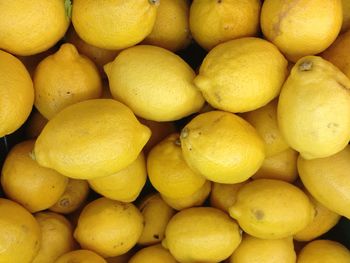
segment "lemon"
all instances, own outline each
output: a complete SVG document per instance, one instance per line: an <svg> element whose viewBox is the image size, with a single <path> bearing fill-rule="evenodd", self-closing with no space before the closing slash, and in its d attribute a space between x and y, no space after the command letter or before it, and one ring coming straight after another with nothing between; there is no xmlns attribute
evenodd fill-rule
<svg viewBox="0 0 350 263"><path fill-rule="evenodd" d="M298 258L297 263L346 263L350 262L350 252L346 247L339 243L334 241L328 240L317 240L309 243L303 248L299 254Z"/></svg>
<svg viewBox="0 0 350 263"><path fill-rule="evenodd" d="M47 123L48 121L41 113L36 110L33 110L31 114L27 120L25 126L25 137L29 139L33 139L38 137L44 127Z"/></svg>
<svg viewBox="0 0 350 263"><path fill-rule="evenodd" d="M304 158L309 159L326 157L335 154L343 149L348 144L350 137L350 80L338 69L330 63L320 57L314 56L308 56L299 60L294 66L289 77L284 84L279 98L277 115L279 127L282 135L290 146L301 154Z"/></svg>
<svg viewBox="0 0 350 263"><path fill-rule="evenodd" d="M238 226L229 216L220 210L209 207L200 207L196 208L192 208L181 211L174 216L170 221L166 229L166 239L162 242L169 250L178 262L219 262L229 257L237 247L241 241L241 237Z"/></svg>
<svg viewBox="0 0 350 263"><path fill-rule="evenodd" d="M287 143L282 136L279 130L277 120L277 106L278 100L273 100L268 104L258 109L253 111L247 112L242 115L241 116L246 120L256 129L258 133L263 139L265 143L266 157L267 158L280 153L288 149L289 147Z"/></svg>
<svg viewBox="0 0 350 263"><path fill-rule="evenodd" d="M80 38L89 44L101 48L113 50L123 49L134 45L142 41L152 31L156 18L159 0L131 0L127 1L113 0L107 1L97 0L76 0L73 2L72 21L74 27Z"/></svg>
<svg viewBox="0 0 350 263"><path fill-rule="evenodd" d="M45 167L52 168L69 177L77 179L89 179L111 175L123 169L129 165L135 160L150 137L150 130L146 127L138 122L132 111L127 107L121 103L111 99L96 99L81 102L68 106L57 114L47 124L37 139L34 150L35 157L39 164Z"/></svg>
<svg viewBox="0 0 350 263"><path fill-rule="evenodd" d="M294 235L294 239L300 241L310 241L326 233L337 224L341 217L341 216L325 207L314 198L313 198L311 194L307 192L307 190L303 187L302 189L308 196L315 209L315 216L312 222L303 229Z"/></svg>
<svg viewBox="0 0 350 263"><path fill-rule="evenodd" d="M191 195L202 187L206 180L203 176L191 170L185 161L181 148L181 144L179 138L179 134L176 133L169 136L153 148L150 152L147 159L147 170L150 181L156 190L167 197L174 198L179 198L186 197Z"/></svg>
<svg viewBox="0 0 350 263"><path fill-rule="evenodd" d="M342 4L343 16L343 21L341 29L341 32L345 32L350 29L350 2L346 0L341 0Z"/></svg>
<svg viewBox="0 0 350 263"><path fill-rule="evenodd" d="M159 193L155 193L143 198L138 207L142 214L145 222L144 226L143 231L138 241L138 244L143 245L152 245L160 242L163 240L166 226L171 218L175 213L174 209L173 209L168 205L165 202L161 197Z"/></svg>
<svg viewBox="0 0 350 263"><path fill-rule="evenodd" d="M33 84L29 74L24 65L15 57L4 51L0 50L0 121L1 125L0 130L0 138L13 132L16 130L25 122L31 112L34 101L34 93ZM0 15L2 11L2 7L0 7ZM1 6L5 4L1 2Z"/></svg>
<svg viewBox="0 0 350 263"><path fill-rule="evenodd" d="M194 38L204 49L209 50L218 44L234 39L244 37L257 35L259 28L259 20L261 4L260 0L227 0L223 1L217 0L194 0L191 5L189 19L191 32Z"/></svg>
<svg viewBox="0 0 350 263"><path fill-rule="evenodd" d="M0 263L18 262L23 263L31 263L38 252L40 247L41 235L39 224L35 219L25 208L14 202L7 199L0 198Z"/></svg>
<svg viewBox="0 0 350 263"><path fill-rule="evenodd" d="M266 0L263 4L261 12L261 25L262 31L267 40L275 44L289 60L295 62L303 56L313 55L323 51L330 46L337 36L342 26L342 7L341 0L324 0L298 1Z"/></svg>
<svg viewBox="0 0 350 263"><path fill-rule="evenodd" d="M125 168L118 172L108 176L92 179L88 181L91 188L96 192L108 198L124 202L131 202L136 200L146 182L147 177L146 164L145 158L142 152L141 152L135 161Z"/></svg>
<svg viewBox="0 0 350 263"><path fill-rule="evenodd" d="M275 46L269 42L259 38L247 37L226 42L219 45L212 49L206 56L200 67L198 76L194 79L194 83L202 93L207 102L217 109L233 112L243 112L255 110L267 104L278 95L287 74L287 61Z"/></svg>
<svg viewBox="0 0 350 263"><path fill-rule="evenodd" d="M250 235L263 239L279 239L288 237L295 234L305 228L314 218L315 211L309 199L305 193L295 186L289 183L282 181L270 179L259 179L245 184L238 192L235 204L229 210L230 216L237 220L241 228Z"/></svg>
<svg viewBox="0 0 350 263"><path fill-rule="evenodd" d="M112 200L102 197L91 202L85 207L79 217L77 227L74 232L74 238L78 241L82 248L91 250L96 252L104 257L112 257L121 255L127 252L135 245L142 233L143 229L143 217L139 210L131 203L124 203Z"/></svg>
<svg viewBox="0 0 350 263"><path fill-rule="evenodd" d="M75 47L71 44L66 43L62 45L56 53L47 57L39 63L35 71L33 79L35 92L35 100L34 105L45 118L50 119L64 108L77 102L90 99L99 98L102 90L102 85L99 73L94 63L87 58L80 55Z"/></svg>
<svg viewBox="0 0 350 263"><path fill-rule="evenodd" d="M221 111L212 111L206 113L200 114L190 121L183 129L180 136L183 155L190 168L212 181L220 183L226 183L230 184L242 182L246 180L254 174L260 167L265 157L264 143L254 128L248 122L234 114Z"/></svg>
<svg viewBox="0 0 350 263"><path fill-rule="evenodd" d="M160 245L154 245L142 249L140 250L135 254L133 256L129 261L129 263L143 263L147 262L158 263L177 263L177 262L173 256L169 253L169 251L164 248Z"/></svg>
<svg viewBox="0 0 350 263"><path fill-rule="evenodd" d="M32 2L24 0L12 0L14 1L2 2L0 5L0 48L17 55L30 55L42 52L50 48L63 37L70 23L70 19L66 9L70 7L70 0L56 0L38 1Z"/></svg>
<svg viewBox="0 0 350 263"><path fill-rule="evenodd" d="M54 263L70 263L74 262L81 263L107 263L105 259L100 256L92 251L86 250L76 250L67 253L59 257Z"/></svg>
<svg viewBox="0 0 350 263"><path fill-rule="evenodd" d="M348 218L350 218L350 183L348 179L347 170L350 169L350 146L348 146L343 150L336 154L326 158L322 158L311 160L307 160L301 157L298 158L298 169L299 175L305 187L315 199L330 210Z"/></svg>
<svg viewBox="0 0 350 263"><path fill-rule="evenodd" d="M168 197L164 195L161 195L163 200L171 207L177 210L181 210L197 206L202 206L209 195L211 190L211 183L210 181L206 181L204 185L199 189L195 192L192 195L178 198L174 198Z"/></svg>
<svg viewBox="0 0 350 263"><path fill-rule="evenodd" d="M49 208L51 211L64 214L68 214L73 212L77 210L83 203L86 199L89 193L89 186L87 181L83 180L73 179L69 178L68 183L64 192L59 199L54 205Z"/></svg>
<svg viewBox="0 0 350 263"><path fill-rule="evenodd" d="M227 184L213 183L211 192L210 197L210 205L215 208L217 208L225 212L228 212L229 208L236 202L236 197L239 190L247 181L244 182L235 184Z"/></svg>
<svg viewBox="0 0 350 263"><path fill-rule="evenodd" d="M73 250L75 246L75 242L73 238L73 230L71 225L67 219L63 216L55 213L49 212L40 212L35 215L35 218L38 222L42 233L41 246L38 253L32 262L33 263L42 263L53 262L61 255Z"/></svg>
<svg viewBox="0 0 350 263"><path fill-rule="evenodd" d="M161 0L157 11L157 15L155 23L152 32L144 39L143 43L162 47L166 49L170 50L174 52L182 49L188 46L190 43L191 37L190 39L189 20L189 5L187 0L179 0L175 1L171 0Z"/></svg>
<svg viewBox="0 0 350 263"><path fill-rule="evenodd" d="M32 213L47 209L56 203L64 192L68 182L68 178L59 173L54 170L40 166L36 161L31 158L31 151L33 150L35 141L32 140L21 142L12 148L5 160L1 174L1 185L6 195L11 199L21 204Z"/></svg>
<svg viewBox="0 0 350 263"><path fill-rule="evenodd" d="M252 179L263 179L261 178L270 179L275 179L284 181L289 182L294 182L298 178L297 165L298 152L290 148L282 152L277 154L270 157L265 158L264 162L260 168L252 177Z"/></svg>
<svg viewBox="0 0 350 263"><path fill-rule="evenodd" d="M245 234L243 237L242 241L238 247L234 252L227 263L296 263L296 254L294 250L293 240L292 237L289 237L281 239L269 240L261 239Z"/></svg>
<svg viewBox="0 0 350 263"><path fill-rule="evenodd" d="M179 119L196 112L203 106L204 100L201 94L192 83L195 77L195 73L187 63L181 58L175 54L165 49L159 47L147 45L139 45L134 47L121 51L114 61L105 65L104 68L109 80L111 92L114 98L130 107L137 116L150 120L157 121L171 121Z"/></svg>

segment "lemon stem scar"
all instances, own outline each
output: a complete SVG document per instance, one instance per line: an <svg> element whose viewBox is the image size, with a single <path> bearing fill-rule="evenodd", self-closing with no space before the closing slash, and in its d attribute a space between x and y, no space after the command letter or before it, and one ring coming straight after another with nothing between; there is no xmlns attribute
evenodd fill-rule
<svg viewBox="0 0 350 263"><path fill-rule="evenodd" d="M312 61L308 60L307 60L303 61L303 62L299 64L299 70L302 71L309 71L311 70L313 65Z"/></svg>
<svg viewBox="0 0 350 263"><path fill-rule="evenodd" d="M184 128L181 132L180 137L182 139L184 139L188 137L189 133L189 132L188 128Z"/></svg>
<svg viewBox="0 0 350 263"><path fill-rule="evenodd" d="M160 0L149 0L149 3L153 5L159 5L160 4Z"/></svg>
<svg viewBox="0 0 350 263"><path fill-rule="evenodd" d="M71 19L72 15L72 5L71 0L63 0L65 1L64 6L65 4L65 9L66 15L69 21Z"/></svg>

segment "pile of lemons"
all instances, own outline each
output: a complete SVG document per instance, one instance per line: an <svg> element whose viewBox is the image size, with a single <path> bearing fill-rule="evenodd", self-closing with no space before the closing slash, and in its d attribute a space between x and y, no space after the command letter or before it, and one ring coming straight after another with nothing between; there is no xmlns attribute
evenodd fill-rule
<svg viewBox="0 0 350 263"><path fill-rule="evenodd" d="M9 151L2 166L0 183L5 196L0 199L0 263L283 263L350 263L350 250L340 243L322 238L343 217L350 219L350 22L350 1L346 0L192 0L46 0L42 1L13 0L0 2L0 137L7 136L21 128L26 136ZM206 54L197 69L190 65L201 53ZM186 60L178 54L187 49Z"/></svg>

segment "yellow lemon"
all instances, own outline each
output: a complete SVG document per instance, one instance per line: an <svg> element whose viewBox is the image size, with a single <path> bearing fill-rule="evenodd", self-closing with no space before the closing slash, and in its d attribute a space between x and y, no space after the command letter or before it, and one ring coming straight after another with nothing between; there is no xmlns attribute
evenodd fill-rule
<svg viewBox="0 0 350 263"><path fill-rule="evenodd" d="M118 172L108 176L92 179L88 181L91 188L98 193L108 198L124 202L131 202L136 200L146 182L147 177L146 164L145 158L142 152L141 152L135 161L125 168Z"/></svg>
<svg viewBox="0 0 350 263"><path fill-rule="evenodd" d="M40 166L36 161L32 159L31 153L34 147L35 141L25 141L18 144L13 148L11 150L7 156L1 172L1 185L4 191L9 198L21 204L32 213L47 209L56 203L64 192L68 182L68 178L59 173L54 170Z"/></svg>
<svg viewBox="0 0 350 263"><path fill-rule="evenodd" d="M235 204L229 210L230 216L237 220L241 228L250 235L264 239L276 239L285 238L295 234L305 228L314 218L315 211L309 199L305 193L295 186L289 183L282 181L270 179L259 179L245 184L238 192Z"/></svg>
<svg viewBox="0 0 350 263"><path fill-rule="evenodd" d="M196 208L192 208L181 211L174 216L170 221L166 229L166 239L163 240L163 244L167 247L176 260L180 262L218 262L224 260L230 256L237 247L241 241L241 235L237 224L225 213L217 209L209 207L200 207Z"/></svg>
<svg viewBox="0 0 350 263"><path fill-rule="evenodd" d="M181 49L185 48L190 42L189 17L189 5L187 0L161 0L157 11L157 15L155 23L152 32L144 39L143 43L162 47L166 49L170 50L174 52Z"/></svg>
<svg viewBox="0 0 350 263"><path fill-rule="evenodd" d="M263 179L261 178L270 179L275 179L282 180L288 182L293 182L297 179L298 175L297 168L297 164L298 152L290 148L282 152L272 156L265 158L263 163L259 170L252 176L252 179Z"/></svg>
<svg viewBox="0 0 350 263"><path fill-rule="evenodd" d="M45 167L52 168L69 177L77 179L89 179L111 175L123 169L129 165L135 160L150 137L150 129L139 123L131 110L121 103L111 99L95 99L81 102L68 106L57 114L47 124L37 139L34 150L35 157L39 164Z"/></svg>
<svg viewBox="0 0 350 263"><path fill-rule="evenodd" d="M73 212L77 210L83 203L86 199L89 193L89 186L87 181L83 180L73 179L69 178L68 183L64 192L59 199L54 205L49 208L51 211L64 214L68 214Z"/></svg>
<svg viewBox="0 0 350 263"><path fill-rule="evenodd" d="M55 213L49 212L40 212L35 215L35 218L38 222L42 233L41 244L39 251L32 263L43 263L54 262L57 258L66 253L73 250L75 246L75 242L73 238L73 230L71 225L67 219L63 216Z"/></svg>
<svg viewBox="0 0 350 263"><path fill-rule="evenodd" d="M47 57L39 63L35 71L33 79L35 92L35 100L34 105L45 118L50 119L60 111L66 107L81 101L100 97L102 90L102 83L96 66L88 58L81 56L73 45L68 43L62 45L56 53Z"/></svg>
<svg viewBox="0 0 350 263"><path fill-rule="evenodd" d="M31 263L38 252L40 247L41 235L39 224L31 214L24 208L18 204L7 199L0 198L0 263L18 262L23 263Z"/></svg>
<svg viewBox="0 0 350 263"><path fill-rule="evenodd" d="M145 224L144 225L143 231L138 241L138 244L143 245L152 245L160 242L163 240L166 226L171 218L175 213L174 209L171 208L161 197L159 193L155 193L157 194L152 194L144 198L140 203L139 208L143 216Z"/></svg>
<svg viewBox="0 0 350 263"><path fill-rule="evenodd" d="M306 191L307 190L302 188L302 189L308 196L315 209L315 216L312 222L310 223L303 229L294 235L294 239L300 241L310 241L322 235L327 232L337 224L341 217L341 216L334 212L333 212L324 206L314 198L313 198L311 194Z"/></svg>
<svg viewBox="0 0 350 263"><path fill-rule="evenodd" d="M194 0L191 5L189 21L190 21L190 28L194 39L204 48L208 50L212 49L216 45L233 39L250 36L254 36L258 33L259 27L259 22L261 3L259 0L227 0L223 1L219 0Z"/></svg>
<svg viewBox="0 0 350 263"><path fill-rule="evenodd" d="M159 0L130 0L126 1L114 0L107 1L95 0L76 0L73 2L72 21L74 27L80 38L91 45L101 48L113 50L122 49L132 46L142 41L152 30L155 22Z"/></svg>
<svg viewBox="0 0 350 263"><path fill-rule="evenodd" d="M53 46L63 37L70 23L69 13L70 5L70 0L57 0L37 1L33 2L24 0L12 0L14 1L2 2L0 5L0 49L3 49L17 55L30 55L42 52Z"/></svg>
<svg viewBox="0 0 350 263"><path fill-rule="evenodd" d="M341 0L342 4L343 16L343 21L342 25L341 32L345 32L350 29L350 2L347 0Z"/></svg>
<svg viewBox="0 0 350 263"><path fill-rule="evenodd" d="M200 67L198 76L194 79L194 83L202 93L207 102L217 109L233 112L243 112L255 110L267 104L278 95L287 74L287 61L275 46L269 42L259 38L247 37L226 42L219 45L212 49L206 56Z"/></svg>
<svg viewBox="0 0 350 263"><path fill-rule="evenodd" d="M350 168L350 146L348 146L343 150L336 154L326 158L322 158L311 160L307 160L301 157L298 158L298 169L299 175L305 187L315 199L330 210L335 212L348 218L350 218L350 183L347 172Z"/></svg>
<svg viewBox="0 0 350 263"><path fill-rule="evenodd" d="M88 204L83 210L79 217L78 224L74 232L74 238L78 241L82 248L92 250L105 257L112 257L121 255L127 252L135 245L142 233L143 229L143 217L139 210L131 203L124 203L108 199L102 197Z"/></svg>
<svg viewBox="0 0 350 263"><path fill-rule="evenodd" d="M25 127L25 134L26 138L31 139L37 138L48 121L41 113L34 109L26 122Z"/></svg>
<svg viewBox="0 0 350 263"><path fill-rule="evenodd" d="M284 84L279 97L278 108L277 112L280 131L287 142L291 147L299 152L304 158L309 159L326 157L335 154L343 149L348 144L350 137L350 80L338 69L330 63L320 57L312 56L308 56L299 60L294 66L289 77Z"/></svg>
<svg viewBox="0 0 350 263"><path fill-rule="evenodd" d="M260 167L265 157L264 143L254 128L248 122L234 114L221 111L212 111L198 115L187 124L183 129L180 136L183 155L185 160L193 170L210 180L215 182L232 184L242 182L246 180L254 174Z"/></svg>
<svg viewBox="0 0 350 263"><path fill-rule="evenodd" d="M229 208L236 202L236 197L239 190L247 181L244 182L235 184L227 184L213 183L211 192L210 197L210 205L215 208L217 208L225 212L228 212Z"/></svg>
<svg viewBox="0 0 350 263"><path fill-rule="evenodd" d="M277 0L266 0L263 4L261 12L261 26L264 36L278 47L291 61L295 62L303 56L312 55L322 52L329 46L330 46L337 36L342 26L342 7L341 0L319 0L301 1L293 0L289 1Z"/></svg>
<svg viewBox="0 0 350 263"><path fill-rule="evenodd" d="M205 201L209 195L211 190L211 183L210 181L206 181L204 185L199 189L195 192L189 196L182 197L178 198L174 198L168 197L164 195L161 195L163 200L171 207L177 210L181 210L197 206L202 206Z"/></svg>
<svg viewBox="0 0 350 263"><path fill-rule="evenodd" d="M153 148L150 152L147 159L147 169L149 178L155 189L165 196L172 198L179 198L186 197L191 195L202 187L206 180L205 178L196 172L192 171L185 161L181 148L181 143L179 139L179 134L176 133L169 136Z"/></svg>
<svg viewBox="0 0 350 263"><path fill-rule="evenodd" d="M201 94L192 83L195 77L195 73L187 63L181 58L175 54L165 49L159 47L147 45L139 45L134 47L121 51L114 61L105 65L104 68L109 80L111 92L114 98L130 107L137 116L150 120L157 121L171 121L179 119L196 112L203 106L204 100Z"/></svg>
<svg viewBox="0 0 350 263"><path fill-rule="evenodd" d="M346 263L350 262L350 251L346 247L339 243L334 241L328 240L317 240L309 243L302 249L298 256L297 263Z"/></svg>
<svg viewBox="0 0 350 263"><path fill-rule="evenodd" d="M229 259L228 263L296 263L296 254L294 250L294 246L292 237L289 237L281 239L269 240L261 239L245 234L240 244Z"/></svg>
<svg viewBox="0 0 350 263"><path fill-rule="evenodd" d="M157 263L177 263L177 262L173 256L169 253L169 251L164 248L160 245L154 245L142 249L137 252L128 262L129 263L144 263L148 262Z"/></svg>
<svg viewBox="0 0 350 263"><path fill-rule="evenodd" d="M266 105L258 109L253 111L247 112L240 116L246 120L256 129L258 133L263 139L265 143L266 157L268 158L272 156L280 153L290 148L282 136L279 130L277 120L277 106L278 100L274 100Z"/></svg>
<svg viewBox="0 0 350 263"><path fill-rule="evenodd" d="M86 250L76 250L67 253L59 257L54 263L70 263L74 262L81 263L107 263L106 260L99 255L92 251Z"/></svg>
<svg viewBox="0 0 350 263"><path fill-rule="evenodd" d="M30 76L24 65L17 58L6 52L0 50L0 106L1 104L0 113L0 121L1 125L0 130L0 138L13 132L16 130L25 122L31 112L34 100L34 93L33 84ZM1 6L6 3L0 3L0 10Z"/></svg>

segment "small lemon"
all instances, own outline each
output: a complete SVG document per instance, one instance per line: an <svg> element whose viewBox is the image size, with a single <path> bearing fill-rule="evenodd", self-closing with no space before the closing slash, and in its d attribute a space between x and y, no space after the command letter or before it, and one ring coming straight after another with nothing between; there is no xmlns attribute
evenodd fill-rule
<svg viewBox="0 0 350 263"><path fill-rule="evenodd" d="M41 244L39 251L32 263L43 263L54 262L57 258L66 253L73 250L75 246L75 242L73 238L73 230L71 225L67 219L63 216L55 213L49 212L40 212L35 214L35 218L38 222L42 233Z"/></svg>
<svg viewBox="0 0 350 263"><path fill-rule="evenodd" d="M0 124L1 122L0 131L0 138L13 132L16 130L25 122L31 112L34 101L34 92L32 80L27 70L20 60L5 51L0 50ZM1 6L6 3L1 3L0 6Z"/></svg>
<svg viewBox="0 0 350 263"><path fill-rule="evenodd" d="M342 4L343 16L343 21L342 25L341 32L345 32L350 29L350 2L347 0L341 0Z"/></svg>
<svg viewBox="0 0 350 263"><path fill-rule="evenodd" d="M52 168L69 177L77 179L89 179L111 175L123 169L129 165L135 160L150 137L150 129L139 123L133 113L128 107L117 101L110 99L95 99L80 102L67 107L54 116L45 127L35 143L34 151L35 157L39 164L45 167Z"/></svg>
<svg viewBox="0 0 350 263"><path fill-rule="evenodd" d="M49 208L51 211L64 214L68 214L73 212L77 210L83 204L87 197L89 193L89 189L90 189L87 181L83 180L73 179L69 178L68 183L64 192L59 199L54 205Z"/></svg>
<svg viewBox="0 0 350 263"><path fill-rule="evenodd" d="M257 35L259 28L259 21L261 2L258 0L227 0L223 1L219 0L194 0L191 5L189 18L191 33L198 44L207 50L211 49L216 45L233 39Z"/></svg>
<svg viewBox="0 0 350 263"><path fill-rule="evenodd" d="M309 199L305 193L295 186L289 183L282 181L270 179L259 179L245 184L238 192L235 204L229 210L230 216L237 220L241 228L250 235L263 239L276 239L285 238L295 234L305 228L314 218L315 211Z"/></svg>
<svg viewBox="0 0 350 263"><path fill-rule="evenodd" d="M345 149L338 153L329 157L310 160L306 160L300 156L297 163L299 175L305 187L315 199L330 210L346 217L350 219L350 182L348 179L348 171L350 168L350 146L347 146Z"/></svg>
<svg viewBox="0 0 350 263"><path fill-rule="evenodd" d="M255 179L263 179L261 178L270 179L275 179L282 180L288 182L294 182L298 177L297 164L298 152L290 148L282 152L272 156L265 158L265 159L260 169L250 178Z"/></svg>
<svg viewBox="0 0 350 263"><path fill-rule="evenodd" d="M287 143L282 136L279 130L277 120L277 106L278 100L273 100L268 104L256 110L244 113L241 116L246 120L256 129L258 133L263 139L265 143L266 159L272 156L280 153L288 149L289 147Z"/></svg>
<svg viewBox="0 0 350 263"><path fill-rule="evenodd" d="M40 247L41 235L39 224L35 219L25 208L14 202L7 199L0 198L0 263L18 262L19 263L31 263L38 252Z"/></svg>
<svg viewBox="0 0 350 263"><path fill-rule="evenodd" d="M162 47L166 49L170 50L174 52L182 49L188 46L190 43L191 37L190 39L189 20L189 5L187 0L161 0L157 11L157 15L155 23L152 32L144 39L143 43Z"/></svg>
<svg viewBox="0 0 350 263"><path fill-rule="evenodd" d="M169 136L153 148L150 152L147 159L147 169L149 178L155 189L165 196L172 198L179 198L186 197L191 195L202 187L206 180L205 178L196 172L192 171L185 161L181 148L179 137L177 133Z"/></svg>
<svg viewBox="0 0 350 263"><path fill-rule="evenodd" d="M218 262L224 260L230 256L237 247L241 241L241 235L237 224L225 213L217 209L209 207L200 207L196 208L191 208L178 212L170 221L166 229L166 239L162 242L169 250L178 262Z"/></svg>
<svg viewBox="0 0 350 263"><path fill-rule="evenodd" d="M71 263L75 262L80 263L107 263L106 260L99 255L92 251L86 250L76 250L67 253L59 257L54 263Z"/></svg>
<svg viewBox="0 0 350 263"><path fill-rule="evenodd" d="M199 189L195 192L189 196L182 197L178 198L174 198L168 197L164 195L161 195L163 200L171 207L175 209L176 210L181 210L197 206L202 206L209 195L211 190L211 183L210 181L206 181L204 185Z"/></svg>
<svg viewBox="0 0 350 263"><path fill-rule="evenodd" d="M91 45L101 48L113 50L123 49L134 45L142 41L152 30L155 23L159 0L130 0L126 1L114 0L105 1L99 0L74 0L72 14L72 22L76 31L80 38Z"/></svg>
<svg viewBox="0 0 350 263"><path fill-rule="evenodd" d="M140 203L138 207L142 214L145 222L144 226L143 231L138 241L138 244L143 245L152 245L160 242L163 240L166 226L171 218L175 213L174 209L169 206L161 197L159 193L155 193L157 194L152 194L144 198Z"/></svg>
<svg viewBox="0 0 350 263"><path fill-rule="evenodd" d="M34 105L45 118L50 119L64 108L68 106L84 100L99 98L102 91L102 85L99 73L93 62L84 56L80 55L77 50L72 44L67 43L62 45L56 53L47 57L39 63L35 71L33 79L35 92L35 100Z"/></svg>
<svg viewBox="0 0 350 263"><path fill-rule="evenodd" d="M132 202L136 200L146 182L147 177L146 164L145 158L143 153L141 152L135 161L125 168L118 172L114 174L107 176L88 180L90 187L96 192L110 199L125 202Z"/></svg>
<svg viewBox="0 0 350 263"><path fill-rule="evenodd" d="M51 0L39 1L15 0L9 1L1 2L0 7L0 49L3 49L17 55L33 55L44 51L55 45L64 35L70 23L69 13L70 5L70 0Z"/></svg>
<svg viewBox="0 0 350 263"><path fill-rule="evenodd" d="M112 96L119 101L130 107L137 116L150 120L157 121L171 121L179 119L199 111L204 102L201 92L192 84L195 74L191 67L181 58L175 54L165 49L159 47L147 45L140 45L121 51L114 61L103 66L108 77Z"/></svg>
<svg viewBox="0 0 350 263"><path fill-rule="evenodd" d="M11 199L21 204L32 213L47 209L56 203L64 192L68 182L68 178L54 170L40 166L36 161L32 159L31 153L34 147L35 140L21 142L12 148L5 160L1 173L1 185L6 195Z"/></svg>
<svg viewBox="0 0 350 263"><path fill-rule="evenodd" d="M39 112L35 109L34 109L26 122L25 127L25 137L29 139L33 139L38 137L45 125L47 124L48 120Z"/></svg>
<svg viewBox="0 0 350 263"><path fill-rule="evenodd" d="M337 36L342 26L342 7L341 0L321 0L303 1L265 0L262 6L261 15L261 26L264 36L273 43L286 55L288 59L294 62L304 56L317 54L323 51L330 46Z"/></svg>
<svg viewBox="0 0 350 263"><path fill-rule="evenodd" d="M177 263L177 262L173 256L169 253L169 251L164 248L160 245L154 245L142 249L140 250L135 254L133 256L129 261L128 263L144 263L148 262L157 263Z"/></svg>
<svg viewBox="0 0 350 263"><path fill-rule="evenodd" d="M259 38L247 37L226 42L219 45L212 49L206 56L200 67L198 76L194 79L194 83L202 93L207 102L217 109L233 112L243 112L255 110L267 104L278 95L287 74L287 61L276 47L268 41Z"/></svg>
<svg viewBox="0 0 350 263"><path fill-rule="evenodd" d="M284 84L279 99L277 112L278 120L278 124L283 137L292 148L299 152L304 158L309 159L326 157L335 154L343 149L348 144L350 137L350 80L338 69L330 63L320 57L314 56L308 56L299 60L294 66L289 77Z"/></svg>
<svg viewBox="0 0 350 263"><path fill-rule="evenodd" d="M346 247L339 243L334 241L328 240L317 240L309 243L302 249L298 256L297 263L346 263L350 262L350 251Z"/></svg>
<svg viewBox="0 0 350 263"><path fill-rule="evenodd" d="M265 157L264 143L253 127L243 119L234 114L221 111L212 111L205 113L199 114L186 125L183 129L180 136L183 155L185 160L193 170L210 180L215 182L232 184L242 182L246 180L254 174L260 167Z"/></svg>
<svg viewBox="0 0 350 263"><path fill-rule="evenodd" d="M83 249L89 249L96 252L104 257L112 257L121 255L127 252L135 245L142 233L143 229L143 217L139 210L131 203L124 203L112 200L103 197L89 203L83 210L79 217L78 224L74 232L74 236Z"/></svg>
<svg viewBox="0 0 350 263"><path fill-rule="evenodd" d="M289 237L281 239L269 240L261 239L245 234L242 239L242 241L238 247L234 252L227 263L296 263L296 254L294 250L294 246L292 237Z"/></svg>

